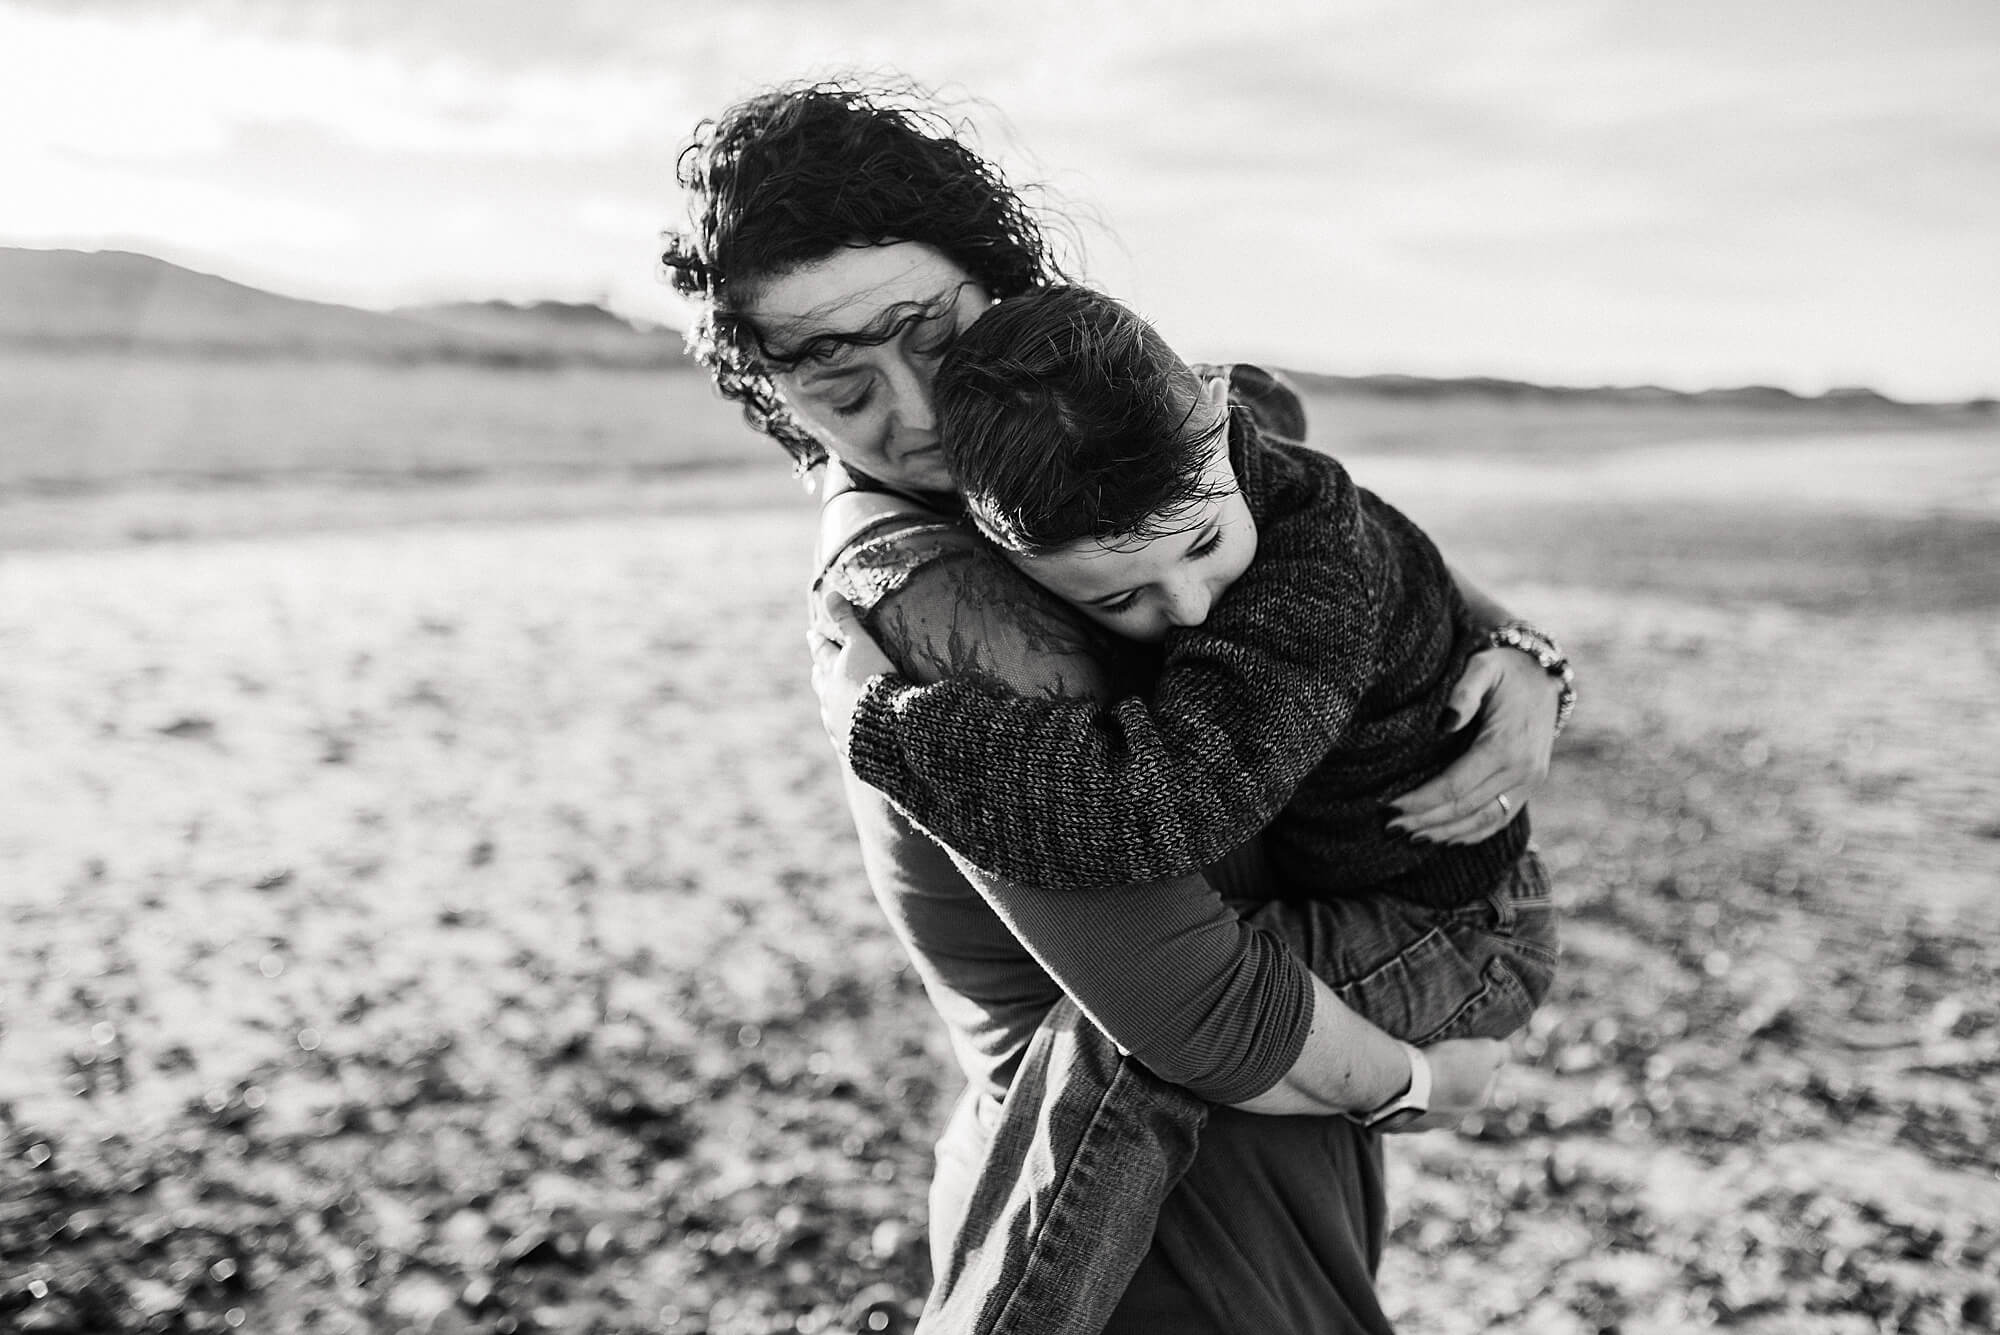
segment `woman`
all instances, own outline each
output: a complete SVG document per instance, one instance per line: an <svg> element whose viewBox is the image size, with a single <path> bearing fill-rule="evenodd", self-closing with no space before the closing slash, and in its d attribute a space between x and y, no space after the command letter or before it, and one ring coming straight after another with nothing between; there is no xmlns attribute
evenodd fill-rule
<svg viewBox="0 0 2000 1335"><path fill-rule="evenodd" d="M970 1086L941 1144L931 1217L938 1286L926 1319L947 1330L1386 1330L1371 1284L1384 1217L1378 1140L1344 1118L1273 1115L1365 1113L1395 1102L1415 1073L1402 1047L1347 1010L1319 977L1366 967L1308 916L1261 891L1253 847L1202 879L1105 892L1046 894L959 865L850 774L848 788L871 884L950 1029ZM833 460L820 541L824 568L908 676L979 672L1013 689L1093 695L1145 672L958 528L930 414L929 376L944 348L992 303L1059 276L1040 229L1017 195L939 119L893 94L820 84L754 98L701 128L680 164L696 223L666 254L676 284L702 311L690 341L723 390L805 467ZM1482 718L1480 737L1451 771L1403 799L1401 823L1417 838L1479 839L1510 817L1501 792L1525 798L1545 772L1558 688L1527 656L1499 650L1475 657L1454 699L1462 718ZM1435 1110L1477 1107L1498 1058L1496 1045L1464 1041L1431 1049ZM1163 1202L1156 1222L1077 1237L1070 1201L1134 1190L1145 1173ZM1296 418L1297 400L1265 377L1243 375L1234 392L1248 410ZM1162 1159L1127 1154L1140 1139L1167 1149ZM1496 625L1505 615L1469 590L1476 611Z"/></svg>

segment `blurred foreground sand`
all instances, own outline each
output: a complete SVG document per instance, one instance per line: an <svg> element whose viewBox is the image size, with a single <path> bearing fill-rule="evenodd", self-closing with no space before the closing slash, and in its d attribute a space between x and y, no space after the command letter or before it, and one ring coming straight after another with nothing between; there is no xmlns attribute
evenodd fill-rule
<svg viewBox="0 0 2000 1335"><path fill-rule="evenodd" d="M804 501L736 510L722 496L657 515L481 522L7 554L0 565L0 1269L0 1320L59 1329L219 1328L233 1310L256 1329L563 1330L830 1330L879 1310L900 1321L920 1294L928 1140L954 1088L947 1049L868 896L805 686L799 611L810 521ZM1419 1330L1938 1329L1990 1323L2000 1249L2000 772L2000 521L1852 480L1894 473L1908 446L1883 437L1845 445L1823 473L1802 445L1723 486L1700 451L1592 471L1359 458L1355 470L1436 530L1451 557L1570 642L1586 695L1535 819L1569 915L1565 972L1495 1115L1476 1128L1393 1143L1396 1227L1382 1283L1399 1318ZM1952 460L1991 486L1991 449L1929 441Z"/></svg>

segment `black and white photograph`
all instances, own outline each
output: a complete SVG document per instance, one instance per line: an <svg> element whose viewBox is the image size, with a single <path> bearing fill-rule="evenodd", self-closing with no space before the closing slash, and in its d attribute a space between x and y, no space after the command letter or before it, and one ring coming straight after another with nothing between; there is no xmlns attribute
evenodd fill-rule
<svg viewBox="0 0 2000 1335"><path fill-rule="evenodd" d="M1862 1335L2000 1331L2000 7L1987 0L1554 0L1507 6L1423 0L1027 0L1003 6L882 0L0 0L0 1332L28 1335Z"/></svg>

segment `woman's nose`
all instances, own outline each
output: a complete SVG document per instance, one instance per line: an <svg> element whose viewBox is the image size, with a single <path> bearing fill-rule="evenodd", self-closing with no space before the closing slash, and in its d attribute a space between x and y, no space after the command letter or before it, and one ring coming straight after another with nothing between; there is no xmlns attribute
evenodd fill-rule
<svg viewBox="0 0 2000 1335"><path fill-rule="evenodd" d="M898 424L907 431L924 432L934 430L934 409L932 389L933 371L930 367L898 362L889 376L895 407L895 414Z"/></svg>

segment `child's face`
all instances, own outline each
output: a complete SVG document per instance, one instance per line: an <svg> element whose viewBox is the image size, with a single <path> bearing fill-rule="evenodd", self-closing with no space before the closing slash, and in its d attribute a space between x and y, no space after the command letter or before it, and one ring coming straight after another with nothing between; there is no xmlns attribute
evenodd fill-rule
<svg viewBox="0 0 2000 1335"><path fill-rule="evenodd" d="M1012 558L1026 574L1117 634L1140 641L1157 642L1172 628L1202 624L1215 601L1246 571L1257 551L1257 529L1230 466L1226 431L1218 431L1202 476L1209 487L1227 491L1162 517L1170 531L1152 539L1083 540L1048 554Z"/></svg>

